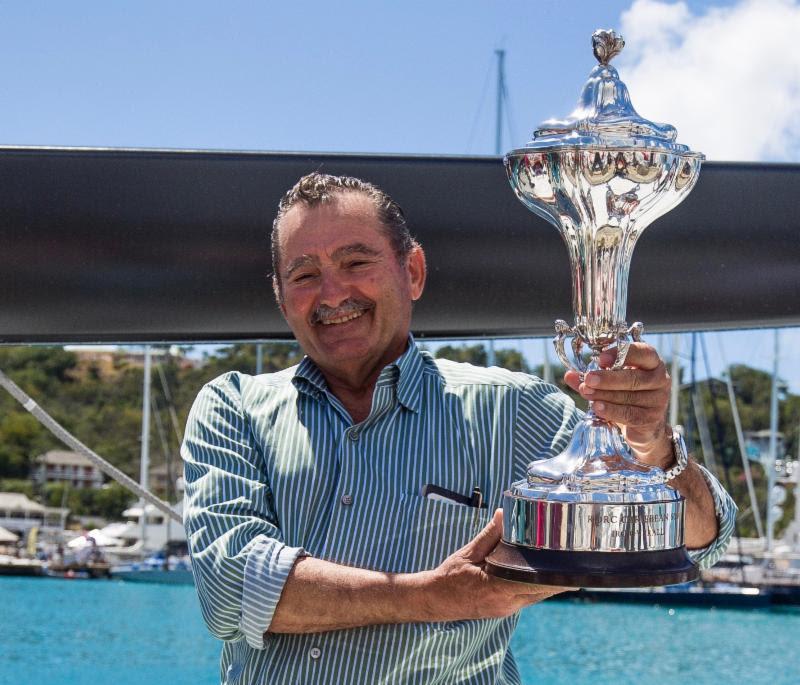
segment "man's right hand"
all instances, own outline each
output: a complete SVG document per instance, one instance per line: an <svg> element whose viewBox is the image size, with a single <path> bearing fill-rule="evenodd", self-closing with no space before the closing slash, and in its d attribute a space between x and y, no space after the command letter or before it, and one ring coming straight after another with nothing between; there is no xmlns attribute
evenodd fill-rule
<svg viewBox="0 0 800 685"><path fill-rule="evenodd" d="M376 624L419 622L441 622L470 619L505 617L528 605L536 603L561 592L567 588L533 585L509 581L490 576L483 570L484 560L500 540L502 528L502 512L498 511L491 522L473 540L450 556L435 569L416 573L395 574L350 567L310 557L298 558L288 578L269 627L271 633L306 633L345 629Z"/></svg>
<svg viewBox="0 0 800 685"><path fill-rule="evenodd" d="M484 569L484 560L502 538L502 510L498 509L489 524L470 542L447 558L436 569L415 574L419 583L419 596L423 606L419 607L428 621L452 621L456 620L506 617L527 606L541 601L570 588L536 585L504 580L487 574Z"/></svg>

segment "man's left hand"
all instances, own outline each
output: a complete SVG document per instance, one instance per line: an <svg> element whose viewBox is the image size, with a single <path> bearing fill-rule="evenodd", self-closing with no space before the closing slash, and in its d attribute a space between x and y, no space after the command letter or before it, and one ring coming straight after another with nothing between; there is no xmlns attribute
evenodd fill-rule
<svg viewBox="0 0 800 685"><path fill-rule="evenodd" d="M622 369L610 370L616 358L617 349L605 351L598 357L602 370L588 372L582 382L578 372L570 370L565 375L565 382L587 400L592 401L595 414L599 417L614 422L622 428L626 441L639 461L667 469L672 464L673 454L670 440L671 432L666 423L666 415L669 402L671 381L665 365L654 348L644 343L631 343Z"/></svg>

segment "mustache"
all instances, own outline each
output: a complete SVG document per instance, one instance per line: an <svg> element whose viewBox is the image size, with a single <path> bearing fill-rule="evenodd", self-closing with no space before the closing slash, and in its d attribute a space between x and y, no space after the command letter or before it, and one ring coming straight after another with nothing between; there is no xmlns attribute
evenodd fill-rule
<svg viewBox="0 0 800 685"><path fill-rule="evenodd" d="M322 304L317 307L312 314L311 319L311 324L317 324L326 319L333 319L359 312L363 312L373 307L373 302L354 298L350 298L335 308Z"/></svg>

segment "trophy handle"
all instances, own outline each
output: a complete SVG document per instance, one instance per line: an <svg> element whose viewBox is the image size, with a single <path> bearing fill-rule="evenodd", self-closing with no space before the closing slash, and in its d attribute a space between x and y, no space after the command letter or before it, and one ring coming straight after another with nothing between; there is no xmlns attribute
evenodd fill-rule
<svg viewBox="0 0 800 685"><path fill-rule="evenodd" d="M589 367L581 355L583 344L583 340L576 330L563 320L559 319L555 321L555 327L556 335L553 339L553 344L558 357L565 368L574 370L582 374L586 373ZM565 340L571 337L574 356L574 361L569 358L565 349Z"/></svg>
<svg viewBox="0 0 800 685"><path fill-rule="evenodd" d="M571 326L565 321L560 319L555 321L556 336L552 339L558 358L567 369L571 369L583 374L597 367L595 360L600 351L594 350L590 361L586 361L582 355L584 340L576 328ZM626 324L621 325L616 333L617 356L611 368L615 370L623 368L631 342L641 342L644 328L642 322L636 322L628 328ZM573 354L572 360L566 353L565 341L570 337Z"/></svg>
<svg viewBox="0 0 800 685"><path fill-rule="evenodd" d="M614 363L611 368L615 370L623 368L631 342L641 342L644 328L643 323L637 321L626 329L622 328L617 335L617 356Z"/></svg>

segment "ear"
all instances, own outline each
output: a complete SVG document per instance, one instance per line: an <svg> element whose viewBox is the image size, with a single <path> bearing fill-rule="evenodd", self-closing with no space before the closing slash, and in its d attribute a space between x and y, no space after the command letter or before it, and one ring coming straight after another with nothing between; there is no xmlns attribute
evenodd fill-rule
<svg viewBox="0 0 800 685"><path fill-rule="evenodd" d="M416 244L412 249L407 258L406 268L409 275L412 301L417 301L421 296L424 289L426 278L426 261L424 252L421 246Z"/></svg>

